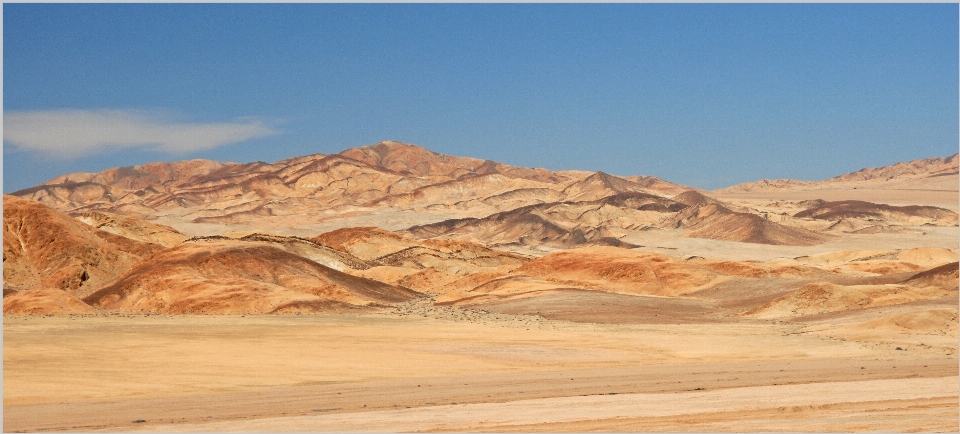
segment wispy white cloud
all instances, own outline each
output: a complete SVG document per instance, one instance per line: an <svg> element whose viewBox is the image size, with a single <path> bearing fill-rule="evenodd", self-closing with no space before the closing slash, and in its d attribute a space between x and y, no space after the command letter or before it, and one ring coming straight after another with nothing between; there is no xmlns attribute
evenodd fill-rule
<svg viewBox="0 0 960 434"><path fill-rule="evenodd" d="M62 158L71 158L126 148L142 148L174 153L184 153L214 148L223 145L276 134L278 133L260 120L252 118L239 119L229 123L179 123L170 121L160 113L126 110L55 110L41 111L5 112L3 118L3 141L20 149L34 151Z"/></svg>

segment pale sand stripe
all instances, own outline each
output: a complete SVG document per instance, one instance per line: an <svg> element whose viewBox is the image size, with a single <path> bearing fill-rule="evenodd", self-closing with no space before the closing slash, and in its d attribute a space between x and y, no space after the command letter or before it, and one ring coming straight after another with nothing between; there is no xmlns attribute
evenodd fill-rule
<svg viewBox="0 0 960 434"><path fill-rule="evenodd" d="M651 417L797 406L849 403L903 399L916 399L958 396L958 377L942 377L821 383L735 388L711 391L655 394L600 395L522 400L503 403L487 403L437 406L407 409L321 415L266 418L242 421L228 421L199 424L173 424L142 427L147 430L168 431L399 431L482 429L486 426L509 425L635 417Z"/></svg>

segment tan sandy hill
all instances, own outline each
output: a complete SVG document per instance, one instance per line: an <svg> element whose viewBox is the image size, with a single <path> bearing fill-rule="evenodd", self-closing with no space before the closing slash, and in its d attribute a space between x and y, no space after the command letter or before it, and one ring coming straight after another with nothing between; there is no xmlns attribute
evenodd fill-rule
<svg viewBox="0 0 960 434"><path fill-rule="evenodd" d="M416 240L399 234L374 227L340 229L319 235L313 241L363 258L370 267L347 272L352 274L429 293L443 292L442 288L462 279L477 279L476 274L500 276L524 264L529 258L512 253L492 249L479 244L459 240L437 239Z"/></svg>
<svg viewBox="0 0 960 434"><path fill-rule="evenodd" d="M637 177L637 182L600 173L521 168L485 160L438 154L414 145L385 141L372 146L349 149L333 155L316 154L269 163L258 162L243 164L195 160L173 163L157 163L113 169L98 173L80 173L63 175L38 186L15 192L16 196L33 199L61 210L76 213L103 211L152 219L161 217L173 222L225 225L241 224L263 228L319 224L330 219L384 209L409 213L411 219L430 220L430 213L449 212L479 216L532 204L565 200L591 200L618 193L639 191L652 192L683 190L681 186L650 177Z"/></svg>
<svg viewBox="0 0 960 434"><path fill-rule="evenodd" d="M479 218L451 219L431 224L410 227L405 232L416 238L440 237L465 239L489 245L510 246L547 246L563 248L596 244L630 247L619 241L628 231L654 228L687 229L686 237L753 243L802 246L820 244L834 237L799 227L783 225L752 213L734 211L723 204L696 191L687 191L670 199L641 192L616 193L596 200L573 202L556 202L531 205Z"/></svg>
<svg viewBox="0 0 960 434"><path fill-rule="evenodd" d="M657 302L644 302L649 304L691 301L688 297L727 282L736 287L737 282L748 281L757 282L763 279L772 279L770 286L777 286L780 282L838 277L836 272L794 262L729 261L696 259L685 260L667 255L610 247L584 247L555 252L532 261L507 273L495 275L478 276L474 279L455 282L458 288L449 288L436 300L443 304L476 306L563 296L559 293L587 294L582 291L597 293L660 297ZM588 296L576 295L577 299L586 306L595 307ZM630 305L632 301L624 299L618 302ZM745 294L746 298L756 298L757 294ZM709 309L710 301L700 305Z"/></svg>
<svg viewBox="0 0 960 434"><path fill-rule="evenodd" d="M549 171L545 169L536 169L515 167L487 160L465 157L457 157L439 154L417 146L389 141L385 141L372 146L344 150L341 155L363 162L375 167L406 175L436 177L455 179L468 175L502 174L510 178L518 178L549 183L563 183L571 180L569 173Z"/></svg>
<svg viewBox="0 0 960 434"><path fill-rule="evenodd" d="M161 245L136 240L104 231L83 223L63 213L37 202L4 195L3 201L4 287L16 290L43 289L55 289L81 296L110 282L139 260L162 249ZM132 220L124 220L134 227L139 226ZM176 236L176 232L165 232L169 236Z"/></svg>
<svg viewBox="0 0 960 434"><path fill-rule="evenodd" d="M427 210L485 208L483 204L496 206L497 198L507 194L535 193L544 190L555 193L540 194L549 197L556 195L555 189L557 185L520 178L511 178L498 173L478 175L469 174L453 180L445 181L421 187L408 193L404 193L386 196L367 204L376 207L405 208Z"/></svg>
<svg viewBox="0 0 960 434"><path fill-rule="evenodd" d="M569 201L587 201L596 200L621 193L636 192L648 192L638 183L614 176L601 172L596 172L583 179L573 183L563 189L564 200Z"/></svg>
<svg viewBox="0 0 960 434"><path fill-rule="evenodd" d="M897 163L892 165L875 168L865 168L858 171L831 178L825 181L834 182L851 182L880 180L884 181L895 179L924 178L956 174L960 168L958 161L960 154L955 154L948 157L924 159Z"/></svg>
<svg viewBox="0 0 960 434"><path fill-rule="evenodd" d="M412 247L420 246L419 242L396 233L376 227L358 227L354 228L344 228L324 233L313 238L311 240L317 243L328 246L334 249L349 253L364 260L371 260Z"/></svg>
<svg viewBox="0 0 960 434"><path fill-rule="evenodd" d="M783 245L795 245L799 246L820 244L829 240L831 236L796 227L787 226L776 223L754 214L733 211L722 205L715 203L708 203L695 205L680 212L667 223L674 228L682 228L691 230L683 236L689 237L764 244Z"/></svg>
<svg viewBox="0 0 960 434"><path fill-rule="evenodd" d="M904 284L922 288L931 287L936 287L957 290L960 285L957 280L960 279L960 262L952 262L918 273L904 281Z"/></svg>
<svg viewBox="0 0 960 434"><path fill-rule="evenodd" d="M508 313L547 314L554 318L595 322L616 321L713 321L744 316L765 319L788 318L835 312L844 313L946 297L956 293L957 251L933 248L880 251L849 251L792 259L765 261L738 261L696 258L682 259L666 255L612 247L572 248L543 256L511 271L495 273L480 273L448 283L439 290L438 304L488 309ZM630 305L644 313L646 319L629 314ZM594 309L612 316L606 319L587 313ZM920 274L915 271L941 264L953 262Z"/></svg>
<svg viewBox="0 0 960 434"><path fill-rule="evenodd" d="M914 275L897 283L866 285L842 285L825 282L809 283L794 291L748 311L744 315L759 318L775 318L803 316L895 305L947 297L956 298L958 289L958 271L960 263L953 262Z"/></svg>
<svg viewBox="0 0 960 434"><path fill-rule="evenodd" d="M695 291L704 287L719 278L719 273L701 266L669 256L610 247L591 247L554 253L535 260L517 269L516 273L542 278L548 281L581 288L596 289L621 293L672 296Z"/></svg>
<svg viewBox="0 0 960 434"><path fill-rule="evenodd" d="M956 225L958 221L958 214L946 209L930 206L894 206L863 201L849 200L847 201L825 202L819 203L808 209L795 214L793 217L819 219L817 220L866 219L877 221L894 222L912 224Z"/></svg>
<svg viewBox="0 0 960 434"><path fill-rule="evenodd" d="M786 179L774 180L763 180L739 184L713 191L717 193L737 193L763 191L790 190L808 190L851 187L863 187L875 184L880 185L912 180L933 180L938 177L951 176L955 179L958 172L958 153L949 157L924 159L897 163L892 165L875 168L867 168L854 172L837 176L821 181L802 181Z"/></svg>
<svg viewBox="0 0 960 434"><path fill-rule="evenodd" d="M936 247L923 247L902 250L894 249L837 251L794 258L796 262L809 265L846 273L892 274L918 271L958 261L958 251L949 249Z"/></svg>
<svg viewBox="0 0 960 434"><path fill-rule="evenodd" d="M378 258L372 261L380 265L402 267L423 268L433 268L453 274L461 274L460 269L464 266L491 268L505 267L512 268L518 267L527 262L527 258L511 253L494 250L475 243L453 240L429 239L423 241L421 246L410 247Z"/></svg>
<svg viewBox="0 0 960 434"><path fill-rule="evenodd" d="M260 313L309 312L363 307L407 300L420 296L414 291L343 273L287 251L272 242L222 239L205 239L185 243L158 253L138 264L112 284L84 298L85 302L103 309L174 314L195 313Z"/></svg>
<svg viewBox="0 0 960 434"><path fill-rule="evenodd" d="M62 210L69 210L83 207L95 203L112 202L124 199L127 193L133 192L135 196L144 199L149 196L165 193L182 185L188 184L201 177L235 165L235 163L222 163L206 160L189 160L173 163L150 163L137 166L108 169L97 173L75 173L63 175L32 188L18 191L14 195L33 199Z"/></svg>
<svg viewBox="0 0 960 434"><path fill-rule="evenodd" d="M57 315L72 314L96 314L98 310L64 291L59 289L43 288L16 291L3 296L3 312L11 314L53 314Z"/></svg>
<svg viewBox="0 0 960 434"><path fill-rule="evenodd" d="M566 203L562 202L531 205L481 218L453 219L426 225L420 225L409 228L405 232L416 238L442 237L467 240L493 246L539 246L570 247L594 242L612 244L618 244L618 238L623 235L617 229L647 226L655 224L662 218L662 213L656 211L628 209L597 202Z"/></svg>
<svg viewBox="0 0 960 434"><path fill-rule="evenodd" d="M671 196L677 195L687 191L692 191L690 187L669 182L653 176L635 176L637 175L624 177L625 180L631 181L639 185L649 192L656 194ZM697 189L692 190L699 191Z"/></svg>
<svg viewBox="0 0 960 434"><path fill-rule="evenodd" d="M277 247L290 253L318 263L327 267L340 271L351 269L356 270L370 269L371 264L347 252L335 249L308 239L296 237L256 233L232 238L241 241L270 243ZM223 237L199 237L191 240L208 239L226 239Z"/></svg>
<svg viewBox="0 0 960 434"><path fill-rule="evenodd" d="M138 241L157 244L166 247L170 247L185 241L189 237L168 226L151 223L143 220L112 213L102 212L84 212L72 216L78 220L100 230Z"/></svg>

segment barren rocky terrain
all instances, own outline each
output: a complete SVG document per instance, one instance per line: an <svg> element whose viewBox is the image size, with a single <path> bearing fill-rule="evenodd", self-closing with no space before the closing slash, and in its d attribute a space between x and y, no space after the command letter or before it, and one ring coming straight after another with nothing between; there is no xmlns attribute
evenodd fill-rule
<svg viewBox="0 0 960 434"><path fill-rule="evenodd" d="M956 155L871 168L821 181L765 180L709 192L651 177L513 167L490 161L437 154L414 145L386 142L333 154L245 164L193 160L70 174L3 197L4 429L8 431L89 430L224 431L958 431L958 176Z"/></svg>

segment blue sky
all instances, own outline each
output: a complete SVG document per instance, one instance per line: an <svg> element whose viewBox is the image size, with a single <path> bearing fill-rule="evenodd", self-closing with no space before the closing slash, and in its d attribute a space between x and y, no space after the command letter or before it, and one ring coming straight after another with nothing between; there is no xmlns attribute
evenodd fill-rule
<svg viewBox="0 0 960 434"><path fill-rule="evenodd" d="M313 153L331 153L388 139L413 143L444 154L482 158L522 166L603 171L619 175L653 175L675 182L711 189L763 178L821 179L867 167L958 152L958 4L674 4L291 4L3 4L4 193L26 188L66 172L103 170L110 167L195 158L242 162L275 160Z"/></svg>

